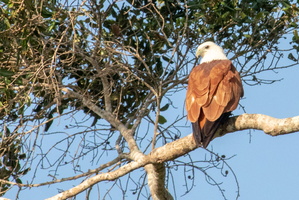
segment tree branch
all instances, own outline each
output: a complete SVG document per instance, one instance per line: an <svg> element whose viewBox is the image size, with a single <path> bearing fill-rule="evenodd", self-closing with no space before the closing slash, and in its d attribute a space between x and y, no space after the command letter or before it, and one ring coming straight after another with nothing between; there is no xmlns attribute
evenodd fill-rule
<svg viewBox="0 0 299 200"><path fill-rule="evenodd" d="M165 168L164 163L160 163L156 164L151 164L147 165L144 167L147 173L148 183L148 184L152 197L153 200L173 200L173 197L165 187Z"/></svg>
<svg viewBox="0 0 299 200"><path fill-rule="evenodd" d="M287 134L299 131L299 116L289 118L281 119L274 118L266 115L260 114L241 114L243 115L236 116L229 119L226 124L224 124L223 128L217 131L220 137L221 136L225 135L227 133L248 129L255 129L264 131L265 133L269 135L276 136L280 135Z"/></svg>
<svg viewBox="0 0 299 200"><path fill-rule="evenodd" d="M65 199L74 196L90 187L91 186L99 182L106 180L113 180L122 176L138 168L145 166L149 164L155 164L151 167L146 167L147 171L153 170L156 164L156 168L153 173L157 173L156 176L161 176L161 170L157 170L160 167L157 164L172 160L185 154L195 149L196 149L196 144L193 139L192 134L187 135L187 136L172 142L168 143L161 147L155 149L149 154L145 156L141 156L137 161L133 161L125 165L114 171L105 173L99 174L86 180L80 184L68 190L49 198L48 200L56 200ZM279 119L271 117L266 115L258 114L242 114L242 115L233 117L228 120L217 132L217 137L222 136L228 133L248 129L254 129L263 130L267 134L275 136L292 133L298 131L299 131L299 116L283 119Z"/></svg>
<svg viewBox="0 0 299 200"><path fill-rule="evenodd" d="M130 129L129 129L122 123L111 113L106 110L103 110L101 109L96 105L88 98L83 96L80 94L68 89L69 88L64 88L60 89L64 92L66 92L70 97L75 98L81 100L83 104L99 116L104 119L116 128L122 135L128 143L130 151L132 152L135 151L140 152L132 133Z"/></svg>
<svg viewBox="0 0 299 200"><path fill-rule="evenodd" d="M61 200L69 198L74 196L82 192L97 183L106 180L114 180L125 175L130 172L138 168L142 167L144 163L145 163L143 159L140 160L136 162L134 161L127 164L114 171L106 173L102 173L88 179L84 181L78 185L70 189L60 193L54 196L47 199L45 200Z"/></svg>

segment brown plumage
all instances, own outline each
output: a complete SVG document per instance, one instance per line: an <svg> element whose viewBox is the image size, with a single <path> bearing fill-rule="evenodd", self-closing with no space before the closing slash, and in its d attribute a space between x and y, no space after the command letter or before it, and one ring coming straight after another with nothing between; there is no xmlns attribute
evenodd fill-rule
<svg viewBox="0 0 299 200"><path fill-rule="evenodd" d="M212 139L217 129L229 116L231 111L237 108L240 99L243 95L242 83L239 74L233 65L230 60L224 59L216 60L218 59L211 59L213 60L201 63L192 70L189 76L188 88L186 98L187 118L192 122L193 134L195 140L198 146L202 145L205 149ZM213 43L208 43L211 49L211 45L215 45L221 49L222 48Z"/></svg>

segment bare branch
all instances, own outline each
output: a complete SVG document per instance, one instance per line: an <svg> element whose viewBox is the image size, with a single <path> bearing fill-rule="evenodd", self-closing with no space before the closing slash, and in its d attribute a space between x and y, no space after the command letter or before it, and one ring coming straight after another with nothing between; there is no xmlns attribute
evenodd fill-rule
<svg viewBox="0 0 299 200"><path fill-rule="evenodd" d="M74 196L90 187L91 186L99 182L106 180L113 180L122 176L138 168L145 166L146 171L150 174L149 182L153 179L160 179L159 181L155 180L155 184L159 184L162 179L163 181L163 167L157 164L172 160L185 154L195 149L196 149L196 144L192 137L192 133L187 136L155 149L148 155L140 157L140 159L131 162L114 171L100 174L88 179L80 184L70 189L48 199L51 200L65 199ZM299 116L283 119L277 119L266 115L258 114L243 114L243 115L232 117L227 123L223 125L222 129L219 129L218 136L220 131L222 136L228 133L246 129L255 129L262 130L266 133L275 136L291 133L299 130ZM163 196L168 194L167 190L165 189ZM156 164L151 166L147 167L148 164ZM153 177L156 175L160 176L162 177Z"/></svg>
<svg viewBox="0 0 299 200"><path fill-rule="evenodd" d="M114 171L106 173L99 174L86 180L80 184L70 189L56 195L45 200L59 200L66 199L82 192L98 182L106 180L114 180L138 168L142 167L145 163L143 159L138 160L140 161L135 162L131 162L125 165Z"/></svg>
<svg viewBox="0 0 299 200"><path fill-rule="evenodd" d="M109 112L105 110L100 109L99 107L94 104L87 98L81 96L81 95L66 88L64 88L61 90L65 92L68 94L72 97L74 97L81 100L83 104L93 111L101 117L106 120L119 130L126 140L128 142L130 150L133 151L137 150L139 153L139 149L136 143L130 130L126 128L124 124L122 124L114 115Z"/></svg>

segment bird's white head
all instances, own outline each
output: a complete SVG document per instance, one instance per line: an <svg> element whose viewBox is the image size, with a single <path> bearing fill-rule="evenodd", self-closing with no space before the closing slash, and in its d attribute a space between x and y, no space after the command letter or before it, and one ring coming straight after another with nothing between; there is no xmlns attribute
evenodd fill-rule
<svg viewBox="0 0 299 200"><path fill-rule="evenodd" d="M214 43L214 42L209 41L201 44L197 49L196 53L196 57L202 57L202 58L200 62L201 63L214 61L212 60L226 60L228 59L224 53L223 49L219 46Z"/></svg>

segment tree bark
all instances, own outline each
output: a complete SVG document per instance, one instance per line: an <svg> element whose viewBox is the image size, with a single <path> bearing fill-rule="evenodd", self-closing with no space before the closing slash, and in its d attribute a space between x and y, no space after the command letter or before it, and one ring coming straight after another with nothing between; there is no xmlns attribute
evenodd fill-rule
<svg viewBox="0 0 299 200"><path fill-rule="evenodd" d="M165 168L164 163L158 163L156 164L151 164L147 165L144 167L147 173L148 183L151 194L153 200L173 200L173 197L165 187Z"/></svg>

